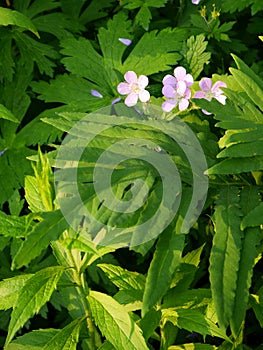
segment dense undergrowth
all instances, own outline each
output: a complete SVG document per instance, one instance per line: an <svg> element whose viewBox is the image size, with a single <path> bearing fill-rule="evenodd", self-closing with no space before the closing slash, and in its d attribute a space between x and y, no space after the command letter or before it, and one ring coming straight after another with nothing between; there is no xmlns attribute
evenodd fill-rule
<svg viewBox="0 0 263 350"><path fill-rule="evenodd" d="M95 350L257 349L263 350L263 264L262 260L263 190L263 0L201 0L197 5L188 0L10 0L0 2L0 290L0 347L6 350Z"/></svg>

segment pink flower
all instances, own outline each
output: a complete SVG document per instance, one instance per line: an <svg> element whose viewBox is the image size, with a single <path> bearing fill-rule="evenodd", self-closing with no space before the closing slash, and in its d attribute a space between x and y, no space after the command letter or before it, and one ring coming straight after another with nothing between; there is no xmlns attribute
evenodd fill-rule
<svg viewBox="0 0 263 350"><path fill-rule="evenodd" d="M192 4L198 5L200 2L200 0L192 0Z"/></svg>
<svg viewBox="0 0 263 350"><path fill-rule="evenodd" d="M148 84L148 77L144 75L139 75L141 76L137 77L136 73L132 71L129 71L125 73L124 77L126 81L119 84L117 88L118 92L122 95L128 95L126 98L124 103L129 107L136 105L138 101L138 99L142 102L146 102L150 99L150 95L148 91L144 89Z"/></svg>
<svg viewBox="0 0 263 350"><path fill-rule="evenodd" d="M178 105L180 111L186 110L189 105L189 100L191 96L191 92L189 88L193 83L193 78L191 74L187 74L184 67L180 66L174 69L174 76L170 75L166 75L163 79L163 83L164 85L162 91L163 95L166 97L166 101L162 104L162 108L165 112L169 112Z"/></svg>
<svg viewBox="0 0 263 350"><path fill-rule="evenodd" d="M189 100L191 96L191 92L190 90L183 81L181 81L177 83L177 87L175 88L171 85L165 85L162 90L163 94L167 98L165 102L162 104L162 108L165 112L169 112L173 109L178 105L180 111L186 110L188 108L189 104Z"/></svg>
<svg viewBox="0 0 263 350"><path fill-rule="evenodd" d="M226 88L227 86L224 82L220 81L217 81L213 86L212 83L212 79L208 78L202 78L200 82L199 83L201 90L195 92L193 98L201 99L203 98L209 101L211 101L213 97L214 98L220 102L221 104L225 105L227 96L223 95L223 91L219 88L223 87ZM201 111L206 114L212 114L204 110Z"/></svg>
<svg viewBox="0 0 263 350"><path fill-rule="evenodd" d="M179 66L174 69L174 76L170 75L170 74L165 76L162 81L164 85L171 85L175 87L176 89L176 86L179 81L183 81L186 85L188 87L192 85L194 81L192 75L186 73L186 69L183 67Z"/></svg>

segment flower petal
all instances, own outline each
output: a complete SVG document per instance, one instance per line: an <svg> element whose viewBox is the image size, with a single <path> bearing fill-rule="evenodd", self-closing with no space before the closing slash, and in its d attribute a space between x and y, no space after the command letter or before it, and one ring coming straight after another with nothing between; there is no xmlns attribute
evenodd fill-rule
<svg viewBox="0 0 263 350"><path fill-rule="evenodd" d="M192 0L192 4L198 5L200 2L200 0Z"/></svg>
<svg viewBox="0 0 263 350"><path fill-rule="evenodd" d="M132 40L131 39L123 38L119 38L118 40L125 45L128 46L132 43Z"/></svg>
<svg viewBox="0 0 263 350"><path fill-rule="evenodd" d="M203 91L196 91L193 97L194 98L199 99L206 98L205 92Z"/></svg>
<svg viewBox="0 0 263 350"><path fill-rule="evenodd" d="M141 102L147 102L150 98L150 93L146 90L143 90L139 91L139 98Z"/></svg>
<svg viewBox="0 0 263 350"><path fill-rule="evenodd" d="M210 115L213 114L209 112L203 109L202 108L202 112L207 115Z"/></svg>
<svg viewBox="0 0 263 350"><path fill-rule="evenodd" d="M215 95L215 99L219 101L221 104L225 105L226 101L226 97L227 98L225 95L221 94L216 96Z"/></svg>
<svg viewBox="0 0 263 350"><path fill-rule="evenodd" d="M184 95L184 98L189 99L190 99L191 95L191 90L188 88L187 88Z"/></svg>
<svg viewBox="0 0 263 350"><path fill-rule="evenodd" d="M187 87L185 82L183 81L178 81L177 86L176 92L180 95L183 96L185 94Z"/></svg>
<svg viewBox="0 0 263 350"><path fill-rule="evenodd" d="M164 85L170 85L175 86L177 82L176 78L173 76L169 74L170 75L166 75L163 79L162 81Z"/></svg>
<svg viewBox="0 0 263 350"><path fill-rule="evenodd" d="M98 91L93 89L90 91L92 96L100 98L103 98L103 95Z"/></svg>
<svg viewBox="0 0 263 350"><path fill-rule="evenodd" d="M184 80L186 76L186 69L184 67L180 66L178 68L177 66L174 70L174 74L178 81L179 80Z"/></svg>
<svg viewBox="0 0 263 350"><path fill-rule="evenodd" d="M129 107L131 107L137 104L138 98L138 94L137 94L133 92L129 94L126 98L124 103Z"/></svg>
<svg viewBox="0 0 263 350"><path fill-rule="evenodd" d="M212 79L208 78L202 78L200 82L199 83L200 88L204 91L210 91L212 87Z"/></svg>
<svg viewBox="0 0 263 350"><path fill-rule="evenodd" d="M140 75L138 79L138 83L139 89L143 89L148 85L149 81L148 77L144 75Z"/></svg>
<svg viewBox="0 0 263 350"><path fill-rule="evenodd" d="M182 111L187 109L189 105L189 100L184 98L182 98L181 100L180 98L179 105L179 110Z"/></svg>
<svg viewBox="0 0 263 350"><path fill-rule="evenodd" d="M113 105L120 101L122 99L119 97L115 99L110 103Z"/></svg>
<svg viewBox="0 0 263 350"><path fill-rule="evenodd" d="M178 102L177 100L169 100L165 101L162 105L162 107L163 111L168 112L169 112L176 107L176 106Z"/></svg>
<svg viewBox="0 0 263 350"><path fill-rule="evenodd" d="M117 86L117 90L120 94L125 95L130 93L131 91L129 84L127 83L121 82L123 83L121 83Z"/></svg>
<svg viewBox="0 0 263 350"><path fill-rule="evenodd" d="M227 87L226 83L225 83L221 81L218 81L213 85L212 90L212 91L216 91L221 87L227 88L225 87Z"/></svg>
<svg viewBox="0 0 263 350"><path fill-rule="evenodd" d="M190 74L186 74L186 76L184 80L186 82L187 86L189 86L193 85L194 81L193 76Z"/></svg>
<svg viewBox="0 0 263 350"><path fill-rule="evenodd" d="M164 85L162 89L162 91L163 95L167 98L174 98L175 96L175 92L174 88L170 85Z"/></svg>
<svg viewBox="0 0 263 350"><path fill-rule="evenodd" d="M137 83L137 74L133 71L129 71L125 73L124 77L127 82L131 84L132 83Z"/></svg>

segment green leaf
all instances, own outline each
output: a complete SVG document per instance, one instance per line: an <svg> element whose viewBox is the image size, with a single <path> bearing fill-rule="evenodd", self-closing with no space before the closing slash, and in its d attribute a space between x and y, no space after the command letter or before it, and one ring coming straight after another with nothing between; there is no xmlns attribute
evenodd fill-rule
<svg viewBox="0 0 263 350"><path fill-rule="evenodd" d="M0 8L0 25L6 26L11 25L16 25L32 32L33 33L39 38L39 35L36 28L35 27L28 17L24 16L22 13L12 10L1 7Z"/></svg>
<svg viewBox="0 0 263 350"><path fill-rule="evenodd" d="M42 350L47 342L55 336L53 335L58 334L59 330L53 329L44 329L42 330L35 330L17 338L7 346L6 350Z"/></svg>
<svg viewBox="0 0 263 350"><path fill-rule="evenodd" d="M103 346L100 346L98 350L116 350L116 349L110 342L106 340L102 345Z"/></svg>
<svg viewBox="0 0 263 350"><path fill-rule="evenodd" d="M54 208L53 201L55 197L53 185L53 181L51 180L52 174L51 166L50 166L47 154L42 154L42 153L39 147L38 151L38 158L36 164L32 164L34 171L35 177L25 177L25 197L29 205L29 209L34 212L41 211L52 211Z"/></svg>
<svg viewBox="0 0 263 350"><path fill-rule="evenodd" d="M239 200L238 189L233 187L228 187L221 190L215 206L214 220L215 232L210 258L210 267L209 269L212 294L220 327L227 328L232 317L234 308L238 276L240 256L240 252L242 245L241 241L243 236L241 229L240 231L241 215L242 215L239 204Z"/></svg>
<svg viewBox="0 0 263 350"><path fill-rule="evenodd" d="M139 10L135 17L135 23L142 26L144 29L144 30L148 31L150 22L152 18L152 16L151 12L146 4L143 4L143 5Z"/></svg>
<svg viewBox="0 0 263 350"><path fill-rule="evenodd" d="M156 305L165 294L169 288L173 278L177 266L179 265L184 244L184 240L185 236L180 234L176 234L173 230L168 227L162 234L159 239L157 244L156 249L147 274L146 283L143 300L143 304L142 315L144 315L155 305Z"/></svg>
<svg viewBox="0 0 263 350"><path fill-rule="evenodd" d="M237 339L240 332L242 324L244 320L248 302L249 294L249 290L251 285L251 281L253 272L253 268L255 264L256 258L258 254L257 247L260 241L260 231L259 227L253 228L248 227L244 232L244 236L242 239L242 246L240 254L240 258L238 275L234 306L233 311L233 315L230 323L232 332ZM251 211L251 208L253 208L255 203L259 201L260 197L258 191L258 189L255 185L254 187L250 186L243 189L240 195L240 201L241 209L244 215Z"/></svg>
<svg viewBox="0 0 263 350"><path fill-rule="evenodd" d="M109 264L98 264L97 266L101 268L104 271L111 281L113 283L121 290L130 290L128 289L137 290L144 290L145 282L145 277L142 275L136 272L132 272L122 268L122 267Z"/></svg>
<svg viewBox="0 0 263 350"><path fill-rule="evenodd" d="M50 298L65 268L57 265L56 267L49 267L45 269L38 271L35 275L28 279L19 293L12 313L10 323L8 329L8 333L5 344L5 349L17 332L34 314L38 313L41 308Z"/></svg>
<svg viewBox="0 0 263 350"><path fill-rule="evenodd" d="M116 349L135 350L148 350L148 348L142 334L141 330L129 315L125 308L108 295L102 293L91 291L88 298L93 316L97 325L102 333Z"/></svg>
<svg viewBox="0 0 263 350"><path fill-rule="evenodd" d="M172 30L168 28L158 32L157 30L152 31L144 34L124 62L122 66L119 67L120 72L124 73L130 70L135 71L138 75L141 74L148 75L162 71L168 70L170 66L174 66L181 57L180 53L182 45L181 41L184 36L177 28Z"/></svg>
<svg viewBox="0 0 263 350"><path fill-rule="evenodd" d="M183 309L177 308L179 309L162 309L162 316L164 321L170 321L176 326L180 328L188 330L190 332L195 332L199 333L204 336L209 335L219 337L226 340L230 340L226 335L224 330L217 327L212 321L207 318L201 313L195 310L191 310Z"/></svg>
<svg viewBox="0 0 263 350"><path fill-rule="evenodd" d="M244 229L248 227L252 227L259 226L263 224L263 203L261 202L262 203L257 203L257 205L255 207L251 209L251 211L246 214L243 219L241 223L241 228Z"/></svg>
<svg viewBox="0 0 263 350"><path fill-rule="evenodd" d="M191 36L187 41L187 47L186 60L189 67L191 73L195 81L197 79L199 75L202 71L205 64L208 64L210 60L211 54L210 52L205 52L208 43L205 39L205 35L201 34L196 36L197 37Z"/></svg>
<svg viewBox="0 0 263 350"><path fill-rule="evenodd" d="M4 280L0 282L0 309L2 310L6 310L13 307L16 304L18 296L21 290L24 286L28 279L29 279L34 275L30 274L26 274L24 275L20 275L10 278Z"/></svg>
<svg viewBox="0 0 263 350"><path fill-rule="evenodd" d="M32 227L31 227L29 218L26 216L21 216L21 217L13 215L8 215L0 211L0 234L6 237L15 237L13 238L25 237Z"/></svg>
<svg viewBox="0 0 263 350"><path fill-rule="evenodd" d="M238 174L244 172L249 172L253 171L262 170L263 168L263 156L258 156L254 158L249 157L246 157L242 158L242 162L241 163L240 158L233 158L225 159L221 162L209 168L206 172L206 173L210 175L215 174Z"/></svg>
<svg viewBox="0 0 263 350"><path fill-rule="evenodd" d="M68 224L65 219L61 212L58 209L57 211L47 212L42 214L42 221L41 221L33 227L32 231L27 235L26 240L23 241L17 253L14 258L12 263L12 267L17 269L28 264L35 258L45 249L46 249L52 240L56 240L61 234L68 226Z"/></svg>
<svg viewBox="0 0 263 350"><path fill-rule="evenodd" d="M75 320L62 329L57 332L54 335L42 348L44 350L76 350L79 338L79 335L82 324L85 318L81 317L83 318L77 319Z"/></svg>
<svg viewBox="0 0 263 350"><path fill-rule="evenodd" d="M0 118L5 119L16 123L20 123L19 122L12 113L12 112L9 111L4 105L0 104Z"/></svg>
<svg viewBox="0 0 263 350"><path fill-rule="evenodd" d="M263 101L262 103L263 97L263 92L259 85L251 78L248 75L241 71L233 68L230 68L229 70L237 82L239 84L249 97L255 104L257 106L263 111Z"/></svg>

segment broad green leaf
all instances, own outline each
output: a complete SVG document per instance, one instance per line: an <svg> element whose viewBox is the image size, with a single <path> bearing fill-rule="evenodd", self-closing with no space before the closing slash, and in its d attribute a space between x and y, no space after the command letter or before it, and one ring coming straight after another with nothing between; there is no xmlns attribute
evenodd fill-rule
<svg viewBox="0 0 263 350"><path fill-rule="evenodd" d="M0 7L0 25L6 26L11 25L16 25L32 32L33 33L39 38L39 35L36 28L35 27L28 17L25 16L21 13L20 12Z"/></svg>
<svg viewBox="0 0 263 350"><path fill-rule="evenodd" d="M41 308L50 298L65 268L57 265L56 267L49 267L39 271L33 276L29 279L28 279L19 293L12 313L10 323L8 329L8 333L5 344L5 348L9 344L17 332L34 314L38 313Z"/></svg>
<svg viewBox="0 0 263 350"><path fill-rule="evenodd" d="M4 119L17 123L19 122L12 113L12 112L9 111L4 105L0 104L0 118Z"/></svg>
<svg viewBox="0 0 263 350"><path fill-rule="evenodd" d="M228 326L233 314L235 301L239 267L240 256L240 252L242 245L242 241L243 234L240 229L241 217L242 214L240 209L238 188L228 187L221 190L215 206L214 220L215 233L210 258L210 267L209 269L212 295L214 302L220 327L224 329Z"/></svg>
<svg viewBox="0 0 263 350"><path fill-rule="evenodd" d="M217 327L212 321L207 318L201 313L195 310L190 310L178 308L179 309L169 309L162 309L162 316L164 321L168 320L178 327L184 329L188 330L190 332L195 332L199 333L204 336L209 335L216 336L226 340L231 340L225 335L225 330Z"/></svg>
<svg viewBox="0 0 263 350"><path fill-rule="evenodd" d="M75 320L62 329L57 332L54 335L42 348L44 350L76 350L79 338L80 329L82 324L84 320L83 316L82 318L78 319Z"/></svg>
<svg viewBox="0 0 263 350"><path fill-rule="evenodd" d="M172 66L174 66L181 56L178 52L180 52L182 44L181 42L182 34L179 30L177 35L177 29L164 29L159 32L155 30L144 34L138 42L130 54L119 69L123 74L129 70L133 70L139 75L141 74L148 75L162 71L168 70Z"/></svg>
<svg viewBox="0 0 263 350"><path fill-rule="evenodd" d="M156 248L155 252L148 271L145 288L143 300L143 304L142 315L145 315L152 307L158 303L165 294L169 288L173 278L177 266L179 265L184 244L184 240L185 236L181 234L176 234L173 230L168 227L162 234L159 239Z"/></svg>
<svg viewBox="0 0 263 350"><path fill-rule="evenodd" d="M34 213L38 212L42 212L46 211L46 209L42 201L41 195L40 194L38 190L38 186L36 178L33 176L26 176L25 179L25 196L26 200L29 205L29 209Z"/></svg>
<svg viewBox="0 0 263 350"><path fill-rule="evenodd" d="M244 229L248 227L252 227L259 226L263 224L263 204L262 202L258 203L257 202L253 204L256 204L255 207L250 210L244 217L241 223L241 228Z"/></svg>
<svg viewBox="0 0 263 350"><path fill-rule="evenodd" d="M191 73L195 81L197 79L199 75L202 71L205 64L208 64L211 56L211 52L205 52L208 43L205 39L205 34L201 34L196 36L197 37L191 36L187 41L187 48L186 59Z"/></svg>
<svg viewBox="0 0 263 350"><path fill-rule="evenodd" d="M35 225L31 232L27 235L26 240L22 242L20 248L14 258L12 264L13 268L19 268L28 264L35 258L45 249L46 249L52 240L56 240L61 234L68 226L68 224L65 219L61 212L59 210L57 211L47 212L42 214L42 221Z"/></svg>
<svg viewBox="0 0 263 350"><path fill-rule="evenodd" d="M131 23L128 19L124 13L121 12L114 16L112 20L110 19L107 24L107 29L101 27L99 30L98 38L100 45L101 50L104 58L104 61L108 67L109 73L110 75L110 69L118 69L122 64L122 57L124 52L127 47L119 41L119 38L129 38L131 29Z"/></svg>
<svg viewBox="0 0 263 350"><path fill-rule="evenodd" d="M230 324L233 335L237 338L240 332L245 317L248 301L254 265L258 254L257 247L260 241L260 230L258 226L253 228L249 227L244 230L244 235L242 239L242 245L240 253L239 269L237 278L237 282L233 312ZM243 189L240 195L240 204L242 212L244 216L249 212L259 200L258 187L249 186Z"/></svg>
<svg viewBox="0 0 263 350"><path fill-rule="evenodd" d="M109 264L98 264L97 266L101 268L106 274L112 282L113 283L121 290L130 290L128 289L137 290L144 290L145 282L145 277L142 275L136 272L132 272L122 268L122 267Z"/></svg>
<svg viewBox="0 0 263 350"><path fill-rule="evenodd" d="M55 336L59 331L60 330L52 329L44 329L42 330L35 330L18 337L6 347L6 350L42 350L47 342Z"/></svg>
<svg viewBox="0 0 263 350"><path fill-rule="evenodd" d="M114 299L107 295L99 292L91 291L88 297L88 299L93 316L97 325L102 333L116 349L135 350L149 350L142 335L142 331L133 320L123 306L116 302Z"/></svg>
<svg viewBox="0 0 263 350"><path fill-rule="evenodd" d="M121 290L117 292L114 296L114 299L119 303L125 306L126 311L132 311L141 310L142 308L143 291L142 290L128 289L126 290Z"/></svg>
<svg viewBox="0 0 263 350"><path fill-rule="evenodd" d="M100 346L98 350L116 350L114 346L108 341L107 340L101 345L103 346Z"/></svg>
<svg viewBox="0 0 263 350"><path fill-rule="evenodd" d="M25 284L33 275L31 274L26 274L24 275L20 275L10 278L4 280L0 282L0 309L2 310L6 310L12 307L17 303L17 299L18 295Z"/></svg>

